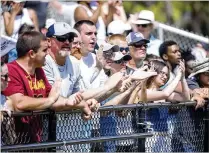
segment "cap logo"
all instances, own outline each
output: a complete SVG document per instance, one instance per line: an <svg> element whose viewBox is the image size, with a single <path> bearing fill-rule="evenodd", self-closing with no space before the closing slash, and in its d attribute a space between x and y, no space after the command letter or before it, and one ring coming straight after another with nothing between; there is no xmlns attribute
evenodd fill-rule
<svg viewBox="0 0 209 153"><path fill-rule="evenodd" d="M135 33L135 35L134 33L135 37L144 37L139 33Z"/></svg>

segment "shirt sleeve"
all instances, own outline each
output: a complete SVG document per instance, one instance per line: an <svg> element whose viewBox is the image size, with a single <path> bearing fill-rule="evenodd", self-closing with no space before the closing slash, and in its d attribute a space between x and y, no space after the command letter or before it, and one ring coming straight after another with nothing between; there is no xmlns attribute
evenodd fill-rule
<svg viewBox="0 0 209 153"><path fill-rule="evenodd" d="M46 64L43 68L44 72L49 84L52 85L54 84L55 80L53 70L52 66L51 68L49 61L48 63L46 59Z"/></svg>
<svg viewBox="0 0 209 153"><path fill-rule="evenodd" d="M200 88L197 82L190 79L187 79L187 83L189 88L192 90L199 88Z"/></svg>
<svg viewBox="0 0 209 153"><path fill-rule="evenodd" d="M47 98L50 92L52 87L47 78L43 69L42 68L42 72L45 84L46 92Z"/></svg>

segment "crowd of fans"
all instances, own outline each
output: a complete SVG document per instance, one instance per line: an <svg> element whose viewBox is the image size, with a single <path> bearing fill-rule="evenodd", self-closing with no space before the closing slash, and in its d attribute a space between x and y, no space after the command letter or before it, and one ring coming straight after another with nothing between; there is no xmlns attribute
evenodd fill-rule
<svg viewBox="0 0 209 153"><path fill-rule="evenodd" d="M107 2L99 1L61 2L54 0L47 2L33 2L17 0L11 1L2 1L1 15L2 21L1 34L16 40L16 48L12 50L1 51L1 100L2 110L9 112L13 111L17 112L32 111L48 109L59 111L77 109L81 109L83 120L91 120L93 114L101 106L135 104L139 102L150 103L169 102L173 103L189 101L197 101L196 109L203 107L209 96L209 44L200 43L195 47L183 52L175 41L169 40L162 42L152 35L155 20L153 11L143 10L127 18L121 1L111 0ZM114 146L106 144L106 151L117 151L118 146L130 152L132 143L128 140L128 146L124 146L122 141ZM106 124L108 114L104 114L100 116L101 121L101 135L106 133L102 131L109 128L110 124ZM26 125L39 119L29 117L24 119L20 119L17 123L22 125ZM37 128L35 132L31 135L31 142L40 142L41 136L36 134L41 129ZM117 126L115 133L120 133L120 128L123 128L123 124L117 125L112 120L111 124ZM130 118L127 112L122 115L117 116L117 121L122 117ZM130 122L125 124L132 124L130 119Z"/></svg>

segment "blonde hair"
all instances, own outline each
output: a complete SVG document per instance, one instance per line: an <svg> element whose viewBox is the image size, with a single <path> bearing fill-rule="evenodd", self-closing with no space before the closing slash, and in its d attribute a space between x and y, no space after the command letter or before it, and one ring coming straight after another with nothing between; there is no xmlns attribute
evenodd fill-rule
<svg viewBox="0 0 209 153"><path fill-rule="evenodd" d="M120 41L122 41L126 42L126 36L121 34L114 34L110 36L110 38L109 36L107 40L108 42L109 43L115 45L120 45Z"/></svg>

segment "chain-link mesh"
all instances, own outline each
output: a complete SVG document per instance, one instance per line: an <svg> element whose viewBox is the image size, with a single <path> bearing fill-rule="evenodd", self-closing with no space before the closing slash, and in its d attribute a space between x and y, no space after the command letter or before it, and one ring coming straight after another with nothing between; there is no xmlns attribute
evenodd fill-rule
<svg viewBox="0 0 209 153"><path fill-rule="evenodd" d="M42 150L43 146L39 145L41 149L35 149L23 150L26 151L45 151L78 152L187 152L204 152L204 143L205 121L203 120L205 113L203 110L195 110L193 106L176 106L155 104L155 106L149 107L149 105L137 107L134 105L127 108L120 108L102 109L95 113L92 120L86 121L82 120L80 112L64 112L55 114L30 116L30 126L23 125L16 121L18 117L4 117L4 121L2 123L2 146L21 144L30 144L38 141L34 137L40 138L39 142L63 142L62 145L47 146ZM144 136L146 137L128 137L124 139L111 139L121 136L128 136L134 134L142 134L144 133L151 133L152 137ZM99 141L103 138L108 138L104 141ZM97 141L91 141L94 137ZM77 141L76 143L72 144L73 141Z"/></svg>
<svg viewBox="0 0 209 153"><path fill-rule="evenodd" d="M191 38L187 36L182 35L181 33L177 33L169 31L165 29L161 29L162 31L163 42L164 41L168 40L172 40L174 41L178 44L181 49L186 50L190 48L191 48L195 47L198 42L202 42L195 39ZM153 31L153 35L156 36L154 37L160 39L160 36L158 32L158 28L157 28Z"/></svg>

